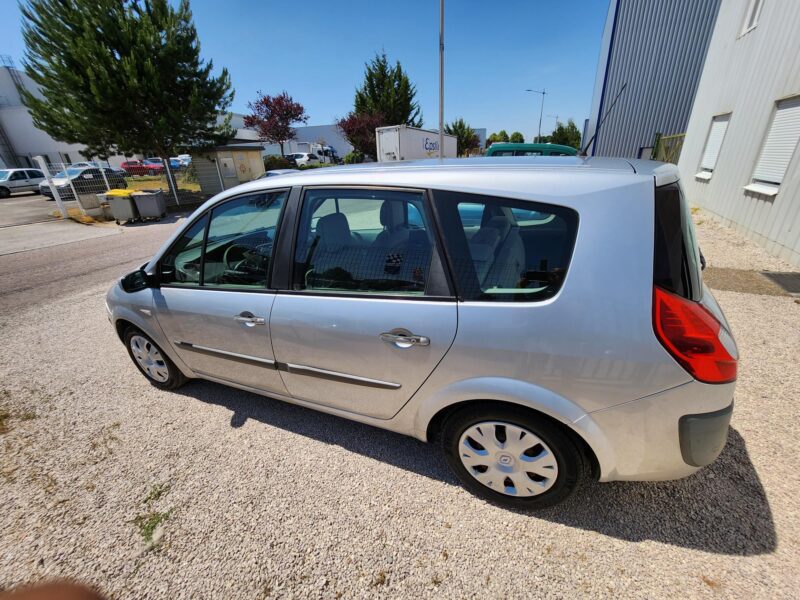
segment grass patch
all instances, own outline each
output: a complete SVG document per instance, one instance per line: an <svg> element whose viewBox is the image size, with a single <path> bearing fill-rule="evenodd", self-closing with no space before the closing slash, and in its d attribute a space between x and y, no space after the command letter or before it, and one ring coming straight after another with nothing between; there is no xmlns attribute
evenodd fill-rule
<svg viewBox="0 0 800 600"><path fill-rule="evenodd" d="M129 189L138 190L143 190L160 189L165 192L169 192L169 187L165 176L137 176L135 177L126 177L125 180ZM176 185L179 191L196 192L200 192L200 184L196 181L191 181L184 173L174 174Z"/></svg>
<svg viewBox="0 0 800 600"><path fill-rule="evenodd" d="M154 502L158 500L170 491L170 484L154 484L145 499L143 504L149 505Z"/></svg>
<svg viewBox="0 0 800 600"><path fill-rule="evenodd" d="M146 543L151 544L153 543L153 535L158 526L161 525L168 520L172 512L172 510L165 512L159 512L155 511L137 516L134 520L134 524L138 527L140 532Z"/></svg>

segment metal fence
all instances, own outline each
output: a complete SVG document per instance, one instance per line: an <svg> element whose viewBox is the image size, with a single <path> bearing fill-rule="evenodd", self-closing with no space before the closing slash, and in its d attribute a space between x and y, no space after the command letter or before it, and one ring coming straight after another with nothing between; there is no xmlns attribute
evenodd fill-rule
<svg viewBox="0 0 800 600"><path fill-rule="evenodd" d="M41 157L33 157L37 169L41 170L44 176L38 184L39 192L46 197L55 200L63 216L67 217L71 211L90 216L102 216L102 211L97 211L103 198L97 196L114 189L131 189L139 191L163 191L168 207L194 207L203 202L209 195L202 193L191 164L168 169L164 166L151 163L145 167L140 161L131 161L126 168L112 168L107 162L95 161L84 161L73 163L55 163ZM168 177L172 177L173 185L169 185Z"/></svg>
<svg viewBox="0 0 800 600"><path fill-rule="evenodd" d="M656 134L652 158L658 161L667 162L677 164L680 156L685 137L685 133L666 136L660 134Z"/></svg>

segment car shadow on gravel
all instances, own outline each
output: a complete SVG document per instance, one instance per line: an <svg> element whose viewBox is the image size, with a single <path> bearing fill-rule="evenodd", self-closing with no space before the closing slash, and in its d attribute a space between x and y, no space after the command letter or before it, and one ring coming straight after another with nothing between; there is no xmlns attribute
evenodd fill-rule
<svg viewBox="0 0 800 600"><path fill-rule="evenodd" d="M755 555L773 552L778 544L771 511L765 492L748 454L744 440L735 429L730 428L726 447L716 462L692 476L678 481L662 482L635 482L587 483L562 505L535 513L526 513L531 519L539 519L599 533L628 541L653 541L720 554L739 555ZM265 397L204 381L192 381L177 392L204 402L224 407L232 412L230 425L236 429L251 419L351 451L454 486L459 485L438 449L413 438Z"/></svg>

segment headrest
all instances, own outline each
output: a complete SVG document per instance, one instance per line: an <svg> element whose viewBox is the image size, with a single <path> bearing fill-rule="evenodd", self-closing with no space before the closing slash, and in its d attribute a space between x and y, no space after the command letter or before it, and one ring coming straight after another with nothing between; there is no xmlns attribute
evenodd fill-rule
<svg viewBox="0 0 800 600"><path fill-rule="evenodd" d="M498 231L500 238L504 238L508 233L512 226L510 220L504 216L495 216L490 218L484 227L489 227L494 229Z"/></svg>
<svg viewBox="0 0 800 600"><path fill-rule="evenodd" d="M326 251L336 251L351 243L351 233L348 221L345 215L341 213L333 213L320 218L317 224L317 233L320 239L319 244L322 249Z"/></svg>
<svg viewBox="0 0 800 600"><path fill-rule="evenodd" d="M394 228L405 224L405 210L403 204L403 202L395 200L386 200L381 204L380 215L380 221L383 226L390 230Z"/></svg>

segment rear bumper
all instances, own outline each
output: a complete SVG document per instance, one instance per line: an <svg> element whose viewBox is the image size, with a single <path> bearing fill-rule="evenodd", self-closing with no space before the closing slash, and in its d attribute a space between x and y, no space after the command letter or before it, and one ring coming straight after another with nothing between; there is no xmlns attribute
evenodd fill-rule
<svg viewBox="0 0 800 600"><path fill-rule="evenodd" d="M591 413L582 418L591 421L605 436L605 451L598 454L601 472L600 481L628 480L666 480L682 478L713 462L721 452L726 442L733 406L734 383L713 385L692 381L666 391L634 401Z"/></svg>

